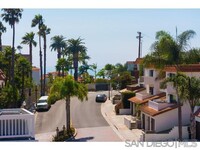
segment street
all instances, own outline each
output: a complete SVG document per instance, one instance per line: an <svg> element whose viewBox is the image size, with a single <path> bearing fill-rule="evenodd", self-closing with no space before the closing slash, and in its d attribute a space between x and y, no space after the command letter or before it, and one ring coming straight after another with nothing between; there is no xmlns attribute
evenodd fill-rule
<svg viewBox="0 0 200 150"><path fill-rule="evenodd" d="M109 125L104 118L101 113L101 104L103 103L97 103L95 102L95 98L97 93L104 93L108 95L107 91L103 92L89 92L88 95L88 101L81 102L76 98L72 98L71 101L71 117L73 126L77 129L78 133L74 141L121 141L120 139L117 135ZM62 128L62 126L66 124L65 119L66 121L65 114L65 100L61 100L52 105L48 112L38 112L36 115L35 131L37 135L38 134L50 132L55 132L56 127Z"/></svg>

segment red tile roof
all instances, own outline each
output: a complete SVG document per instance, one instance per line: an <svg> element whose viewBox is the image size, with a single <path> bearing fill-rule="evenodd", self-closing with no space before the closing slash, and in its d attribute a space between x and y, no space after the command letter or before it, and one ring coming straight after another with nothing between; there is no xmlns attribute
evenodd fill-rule
<svg viewBox="0 0 200 150"><path fill-rule="evenodd" d="M182 72L200 72L200 64L185 64L187 65L183 65L179 66L178 70ZM178 69L174 66L166 66L164 70L167 72L176 72L177 70Z"/></svg>
<svg viewBox="0 0 200 150"><path fill-rule="evenodd" d="M127 99L131 102L138 104L142 104L146 103L150 100L162 98L165 98L166 97L166 93L163 92L156 95L153 95L149 97L142 100L137 98L136 96L129 99Z"/></svg>
<svg viewBox="0 0 200 150"><path fill-rule="evenodd" d="M148 106L148 102L147 104L141 106L139 109L143 112L151 116L154 116L167 112L177 108L179 106L175 104L173 105L168 107L161 110L156 110Z"/></svg>
<svg viewBox="0 0 200 150"><path fill-rule="evenodd" d="M135 64L141 64L143 60L143 58L137 58L135 62Z"/></svg>

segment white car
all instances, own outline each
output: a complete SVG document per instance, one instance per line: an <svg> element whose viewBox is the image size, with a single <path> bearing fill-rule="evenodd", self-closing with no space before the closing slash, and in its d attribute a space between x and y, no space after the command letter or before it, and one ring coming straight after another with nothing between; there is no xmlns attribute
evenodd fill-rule
<svg viewBox="0 0 200 150"><path fill-rule="evenodd" d="M43 96L41 97L40 98L37 102L36 105L36 110L48 110L50 107L48 103L48 96Z"/></svg>

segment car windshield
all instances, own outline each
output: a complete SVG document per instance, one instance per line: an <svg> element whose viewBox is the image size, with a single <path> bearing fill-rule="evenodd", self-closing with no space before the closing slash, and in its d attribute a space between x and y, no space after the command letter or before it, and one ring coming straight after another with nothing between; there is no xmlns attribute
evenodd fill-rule
<svg viewBox="0 0 200 150"><path fill-rule="evenodd" d="M36 103L44 103L48 101L45 100L40 100Z"/></svg>

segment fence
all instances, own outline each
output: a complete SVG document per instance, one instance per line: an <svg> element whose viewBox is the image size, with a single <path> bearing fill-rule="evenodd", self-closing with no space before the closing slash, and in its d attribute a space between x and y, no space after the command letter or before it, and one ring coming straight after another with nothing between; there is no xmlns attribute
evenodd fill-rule
<svg viewBox="0 0 200 150"><path fill-rule="evenodd" d="M11 138L30 138L34 139L35 138L34 127L34 114L24 109L17 108L15 109L0 109L0 139Z"/></svg>

